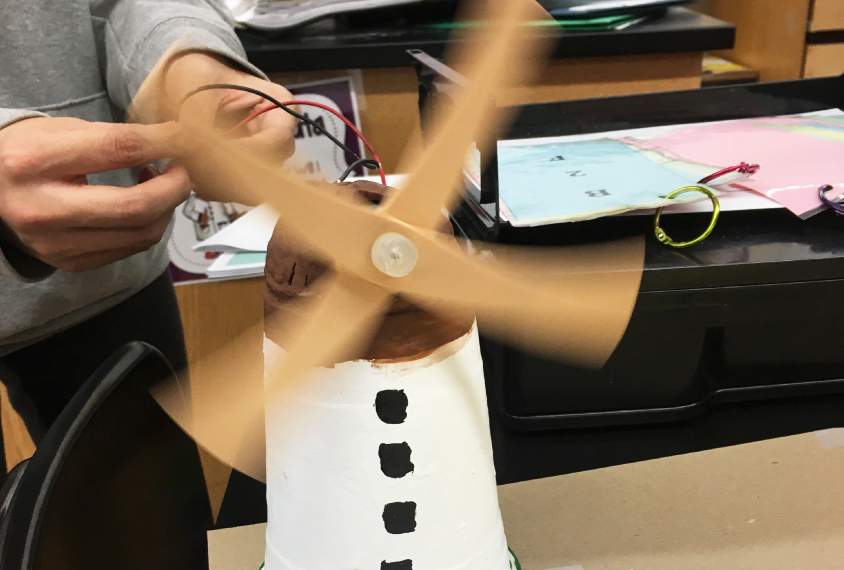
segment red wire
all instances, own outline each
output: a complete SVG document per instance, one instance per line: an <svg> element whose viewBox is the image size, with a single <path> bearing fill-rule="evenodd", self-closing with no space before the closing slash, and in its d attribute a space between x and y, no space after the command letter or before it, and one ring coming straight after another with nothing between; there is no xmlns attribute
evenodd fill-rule
<svg viewBox="0 0 844 570"><path fill-rule="evenodd" d="M301 100L284 101L283 105L300 105L317 107L328 111L343 121L359 138L370 152L374 160L379 163L379 174L383 185L387 185L384 171L379 158L370 144L359 130L355 127L353 123L340 113L326 105L314 102ZM278 108L274 105L271 105L257 109L232 129L233 131L238 129L256 117L273 109Z"/></svg>
<svg viewBox="0 0 844 570"><path fill-rule="evenodd" d="M244 125L258 116L262 114L275 108L275 105L271 105L263 108L259 108L231 129L231 131L236 131Z"/></svg>
<svg viewBox="0 0 844 570"><path fill-rule="evenodd" d="M750 164L742 162L738 165L725 168L708 176L701 179L698 183L701 184L706 184L722 176L735 171L738 171L744 174L755 174L761 167L757 164Z"/></svg>

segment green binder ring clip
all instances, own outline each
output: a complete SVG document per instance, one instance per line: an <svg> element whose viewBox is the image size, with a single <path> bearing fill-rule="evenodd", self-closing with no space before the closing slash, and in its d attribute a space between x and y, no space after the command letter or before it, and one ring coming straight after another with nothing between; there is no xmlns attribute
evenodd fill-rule
<svg viewBox="0 0 844 570"><path fill-rule="evenodd" d="M678 189L665 196L666 199L671 199L686 192L697 191L707 195L713 204L713 212L711 221L707 229L699 236L692 240L684 242L676 242L671 239L660 226L660 217L664 207L658 208L655 213L654 223L655 235L660 242L670 247L677 248L684 248L699 243L709 236L715 228L720 212L720 204L716 195L706 187L698 185L694 185Z"/></svg>

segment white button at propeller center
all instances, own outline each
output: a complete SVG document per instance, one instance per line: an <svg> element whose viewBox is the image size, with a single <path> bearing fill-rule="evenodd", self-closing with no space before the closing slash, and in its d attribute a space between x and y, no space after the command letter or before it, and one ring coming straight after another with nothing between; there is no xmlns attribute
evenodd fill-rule
<svg viewBox="0 0 844 570"><path fill-rule="evenodd" d="M412 271L418 261L418 251L411 241L406 237L396 233L387 233L380 236L373 245L371 251L371 259L376 268L383 273L392 277L404 277Z"/></svg>

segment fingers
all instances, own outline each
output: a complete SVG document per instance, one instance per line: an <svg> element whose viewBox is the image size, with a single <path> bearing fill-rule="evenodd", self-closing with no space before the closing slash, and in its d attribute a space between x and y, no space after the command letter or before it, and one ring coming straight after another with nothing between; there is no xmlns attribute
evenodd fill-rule
<svg viewBox="0 0 844 570"><path fill-rule="evenodd" d="M261 104L268 103L265 98L256 94L244 91L234 90L228 90L221 99L219 105L219 111L226 113L235 113L250 110ZM275 93L268 93L268 90L257 87L256 88L269 94L275 98Z"/></svg>
<svg viewBox="0 0 844 570"><path fill-rule="evenodd" d="M294 131L299 120L282 110L274 110L252 117L255 111L265 107L269 104L267 99L253 93L231 89L222 89L198 93L186 101L180 110L179 123L204 127L213 126L240 139L248 151L282 163L295 152ZM293 96L284 87L240 72L231 83L257 89L281 102L290 100Z"/></svg>
<svg viewBox="0 0 844 570"><path fill-rule="evenodd" d="M42 250L48 251L55 257L72 257L83 252L93 252L115 250L131 250L135 253L145 251L158 243L165 233L172 218L172 214L165 214L148 225L137 228L111 229L85 228L74 228L55 234L49 242L42 242Z"/></svg>
<svg viewBox="0 0 844 570"><path fill-rule="evenodd" d="M268 129L255 135L231 141L233 146L250 155L259 156L281 168L285 160L292 156L295 150L295 144L292 131L285 131L274 129ZM250 206L256 206L260 203L255 201L254 197L243 194L238 186L223 186L209 172L204 161L196 155L185 160L195 192L202 198L209 201L230 202L236 202Z"/></svg>
<svg viewBox="0 0 844 570"><path fill-rule="evenodd" d="M104 265L146 250L159 242L166 231L175 208L189 196L191 186L185 170L177 166L169 166L164 173L134 187L122 188L64 184L46 184L33 187L24 187L21 191L8 194L0 202L1 216L27 253L55 267L69 271L81 271Z"/></svg>
<svg viewBox="0 0 844 570"><path fill-rule="evenodd" d="M138 178L138 182L139 184L147 182L153 178L161 174L158 169L154 164L150 163L146 163L139 169Z"/></svg>
<svg viewBox="0 0 844 570"><path fill-rule="evenodd" d="M179 127L174 123L151 125L92 123L82 121L82 124L60 125L51 132L40 129L17 138L15 147L3 149L3 167L5 176L12 180L30 180L40 177L66 178L80 175L132 167L157 159L179 156Z"/></svg>
<svg viewBox="0 0 844 570"><path fill-rule="evenodd" d="M235 132L241 137L244 144L249 150L282 162L291 156L296 148L293 136L298 121L295 117L280 109L274 109L250 119ZM229 90L221 97L218 107L217 126L225 130L231 129L247 118L256 110L272 104L265 98L248 92ZM281 102L289 101L293 98L289 91L281 85L245 75L239 83L249 87L254 87Z"/></svg>
<svg viewBox="0 0 844 570"><path fill-rule="evenodd" d="M159 243L166 232L172 218L172 214L165 214L147 226L136 228L114 229L79 228L61 228L32 236L24 249L31 255L58 269L75 272L87 270L120 260L149 249Z"/></svg>
<svg viewBox="0 0 844 570"><path fill-rule="evenodd" d="M228 90L220 102L220 110L224 112L228 112L232 113L240 111L249 110L257 106L269 102L265 98L255 94L244 91ZM278 101L283 103L294 98L289 91L279 84L265 81L249 75L245 75L239 83L245 86L254 88L274 98Z"/></svg>
<svg viewBox="0 0 844 570"><path fill-rule="evenodd" d="M29 254L56 268L71 272L85 271L106 265L145 251L159 243L166 231L172 216L165 216L146 227L121 230L113 230L69 229L40 235L23 249Z"/></svg>
<svg viewBox="0 0 844 570"><path fill-rule="evenodd" d="M44 200L41 220L42 224L52 224L59 222L64 226L78 228L139 228L148 226L163 216L172 214L175 208L190 196L191 182L184 168L177 166L169 166L164 173L136 186L125 188L102 186L79 186L69 189L56 184L50 188L48 199Z"/></svg>

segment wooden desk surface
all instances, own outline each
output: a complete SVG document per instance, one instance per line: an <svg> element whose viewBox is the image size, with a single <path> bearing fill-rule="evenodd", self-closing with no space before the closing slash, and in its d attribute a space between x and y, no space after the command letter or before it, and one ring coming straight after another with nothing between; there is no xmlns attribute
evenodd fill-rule
<svg viewBox="0 0 844 570"><path fill-rule="evenodd" d="M843 430L829 430L715 450L500 486L498 495L507 539L525 570L623 570L636 569L663 570L689 569L700 570L836 570L844 565L844 491L839 482L844 463ZM262 524L209 532L209 570L235 570L258 567L263 559L266 525Z"/></svg>

